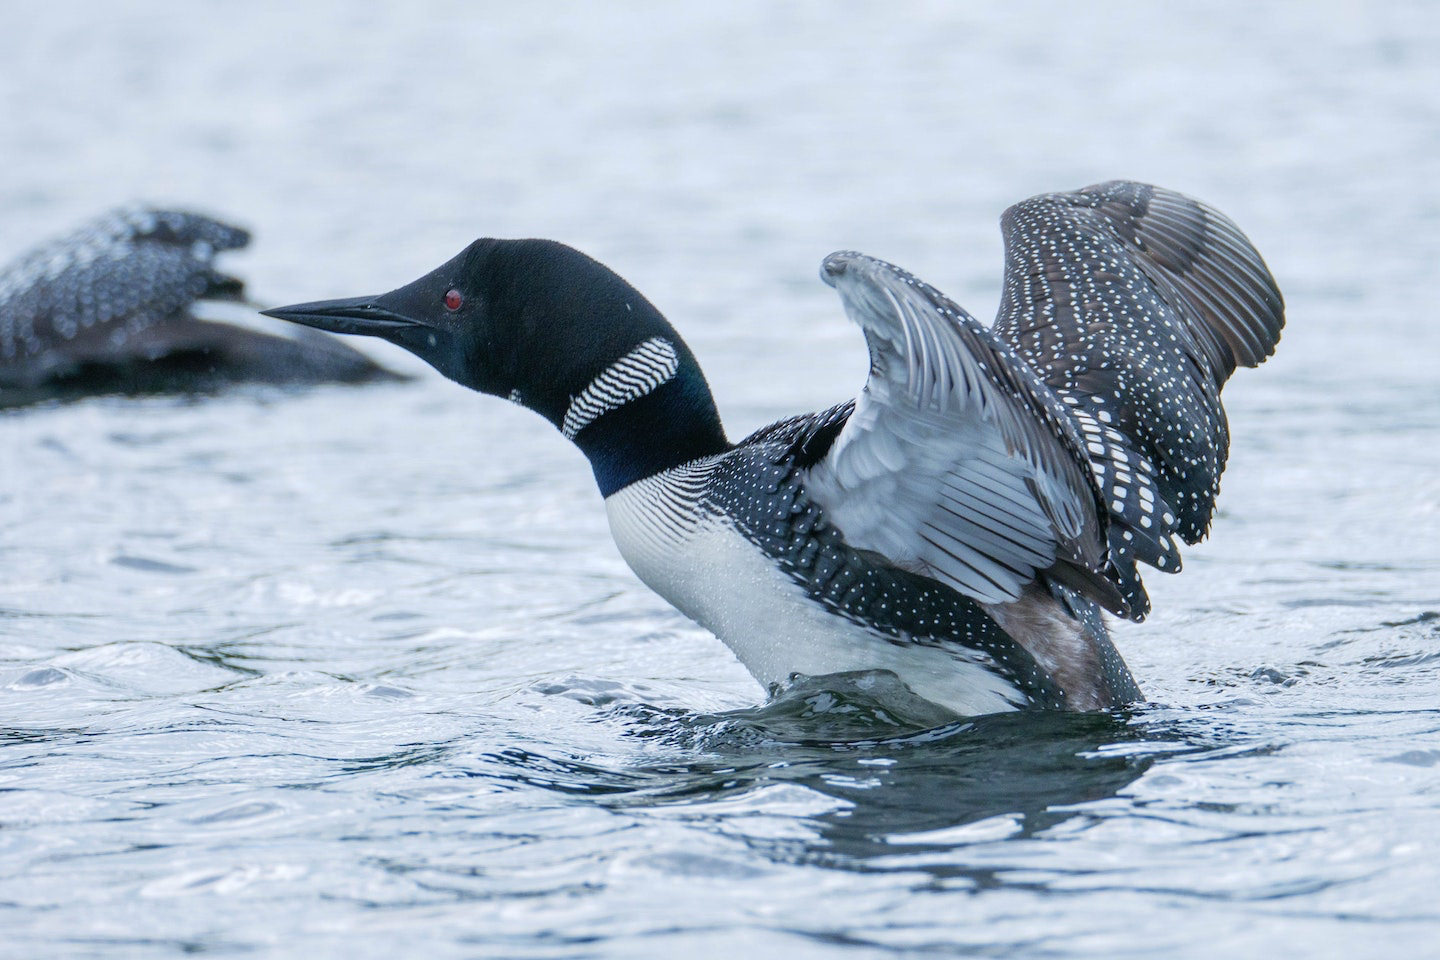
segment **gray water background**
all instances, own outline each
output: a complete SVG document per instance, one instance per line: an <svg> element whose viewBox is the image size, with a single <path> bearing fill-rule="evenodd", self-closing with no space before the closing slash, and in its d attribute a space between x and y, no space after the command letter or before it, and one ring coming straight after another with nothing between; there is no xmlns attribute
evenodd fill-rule
<svg viewBox="0 0 1440 960"><path fill-rule="evenodd" d="M19 957L321 957L1440 956L1440 320L1440 10L1428 3L1021 3L997 4L3 4L0 17L0 257L116 203L140 198L227 213L255 230L254 249L227 261L269 303L381 291L430 269L478 235L558 237L610 263L668 313L703 361L732 434L853 395L864 374L863 343L815 272L826 252L854 247L905 265L986 318L999 300L999 211L1027 195L1122 176L1158 182L1200 196L1235 217L1266 256L1287 295L1289 324L1275 360L1226 388L1234 445L1211 541L1187 552L1183 576L1149 576L1155 616L1116 637L1151 703L1124 717L995 718L909 735L863 690L800 689L771 705L724 648L635 581L612 546L584 459L532 414L454 386L385 344L364 345L385 362L425 375L413 385L237 393L205 402L108 399L0 416L0 955Z"/></svg>

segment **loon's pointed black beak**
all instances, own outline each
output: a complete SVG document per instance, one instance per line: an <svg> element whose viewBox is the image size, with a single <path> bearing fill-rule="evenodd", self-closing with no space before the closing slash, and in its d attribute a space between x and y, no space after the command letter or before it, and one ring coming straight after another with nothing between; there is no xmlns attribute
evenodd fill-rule
<svg viewBox="0 0 1440 960"><path fill-rule="evenodd" d="M263 310L262 314L333 333L369 335L392 339L398 331L427 325L422 322L400 314L380 304L383 297L371 296L309 302Z"/></svg>
<svg viewBox="0 0 1440 960"><path fill-rule="evenodd" d="M467 384L465 342L463 332L457 325L444 323L446 318L426 314L423 304L428 292L413 284L382 295L310 302L262 310L263 314L331 333L374 336L404 348L429 363L447 377Z"/></svg>

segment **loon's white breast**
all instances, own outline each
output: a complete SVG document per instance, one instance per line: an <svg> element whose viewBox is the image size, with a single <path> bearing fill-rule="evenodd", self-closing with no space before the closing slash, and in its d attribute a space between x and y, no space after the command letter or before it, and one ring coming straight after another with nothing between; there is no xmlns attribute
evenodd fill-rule
<svg viewBox="0 0 1440 960"><path fill-rule="evenodd" d="M898 642L823 607L717 509L706 503L704 491L719 457L669 470L618 491L605 500L612 535L625 561L647 586L725 643L760 684L768 688L795 675L820 676L858 670L887 670L896 674L916 695L964 716L1014 710L1026 704L1027 696L993 668L993 662L981 651Z"/></svg>

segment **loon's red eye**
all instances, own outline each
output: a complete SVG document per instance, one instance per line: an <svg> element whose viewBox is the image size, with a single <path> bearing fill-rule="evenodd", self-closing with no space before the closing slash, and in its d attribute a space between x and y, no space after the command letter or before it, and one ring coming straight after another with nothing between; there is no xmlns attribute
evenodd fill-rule
<svg viewBox="0 0 1440 960"><path fill-rule="evenodd" d="M463 297L459 290L451 288L445 295L444 300L446 308L451 311L457 311L463 303Z"/></svg>

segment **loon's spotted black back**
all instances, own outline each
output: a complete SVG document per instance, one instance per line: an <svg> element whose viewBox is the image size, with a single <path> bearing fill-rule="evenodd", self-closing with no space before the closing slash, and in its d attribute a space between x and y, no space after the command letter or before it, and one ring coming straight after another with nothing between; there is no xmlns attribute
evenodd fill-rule
<svg viewBox="0 0 1440 960"><path fill-rule="evenodd" d="M1006 290L997 324L987 328L933 287L883 260L848 251L825 258L821 273L866 336L871 370L857 400L772 425L733 445L726 440L702 373L678 334L642 296L606 267L553 241L483 240L431 274L388 294L281 307L273 315L337 332L374 334L401 343L460 383L517 401L544 415L588 455L601 487L617 545L640 579L727 643L762 684L779 684L792 675L889 669L919 695L961 714L1028 707L1107 708L1135 700L1140 692L1110 641L1100 609L1141 620L1150 607L1135 564L1179 570L1176 536L1193 543L1208 526L1229 440L1218 392L1236 365L1255 365L1272 352L1284 319L1280 294L1258 254L1231 221L1190 198L1143 184L1114 182L1025 201L1005 212Z"/></svg>

